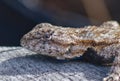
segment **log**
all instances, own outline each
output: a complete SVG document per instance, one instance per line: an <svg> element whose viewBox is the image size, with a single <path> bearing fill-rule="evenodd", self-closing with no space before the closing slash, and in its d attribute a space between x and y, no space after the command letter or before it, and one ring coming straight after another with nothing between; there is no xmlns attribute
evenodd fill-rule
<svg viewBox="0 0 120 81"><path fill-rule="evenodd" d="M101 81L106 75L110 69L110 67L100 66L98 66L91 64L83 62L82 62L79 60L69 60L71 61L56 60L56 59L44 56L42 56L33 52L28 50L21 47L0 47L0 81Z"/></svg>

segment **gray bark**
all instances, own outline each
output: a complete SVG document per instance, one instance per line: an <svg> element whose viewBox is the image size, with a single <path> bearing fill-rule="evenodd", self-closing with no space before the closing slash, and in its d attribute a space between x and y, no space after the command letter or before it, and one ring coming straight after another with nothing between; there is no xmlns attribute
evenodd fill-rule
<svg viewBox="0 0 120 81"><path fill-rule="evenodd" d="M57 60L49 57L42 56L33 52L27 50L21 47L0 47L0 81L101 81L106 75L110 69L110 67L98 66L93 65L88 63L82 62L78 60L64 61Z"/></svg>

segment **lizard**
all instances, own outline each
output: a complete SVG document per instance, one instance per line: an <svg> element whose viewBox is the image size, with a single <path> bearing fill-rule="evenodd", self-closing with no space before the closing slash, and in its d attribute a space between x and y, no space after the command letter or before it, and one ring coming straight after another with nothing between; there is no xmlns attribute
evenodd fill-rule
<svg viewBox="0 0 120 81"><path fill-rule="evenodd" d="M69 27L65 27L53 25L49 23L41 23L35 26L31 31L26 34L21 38L20 42L23 47L40 54L43 55L53 57L57 59L63 59L61 60L77 58L81 57L83 57L81 58L89 62L102 65L111 65L111 69L109 73L109 75L104 78L103 77L103 81L120 81L120 27L118 22L114 21L108 21L98 26L87 26L80 28Z"/></svg>

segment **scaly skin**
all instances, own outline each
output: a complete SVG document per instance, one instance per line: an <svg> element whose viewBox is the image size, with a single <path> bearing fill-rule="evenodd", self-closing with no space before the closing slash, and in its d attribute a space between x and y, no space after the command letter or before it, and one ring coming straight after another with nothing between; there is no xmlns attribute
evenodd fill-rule
<svg viewBox="0 0 120 81"><path fill-rule="evenodd" d="M120 41L120 27L118 23L114 21L108 21L99 26L87 26L83 28L73 28L57 26L52 25L48 23L43 23L39 24L28 33L23 36L21 40L21 45L26 48L40 54L49 56L54 57L58 59L71 59L82 56L84 60L88 61L92 63L100 64L105 65L112 65L111 71L108 77L104 78L103 81L120 81Z"/></svg>

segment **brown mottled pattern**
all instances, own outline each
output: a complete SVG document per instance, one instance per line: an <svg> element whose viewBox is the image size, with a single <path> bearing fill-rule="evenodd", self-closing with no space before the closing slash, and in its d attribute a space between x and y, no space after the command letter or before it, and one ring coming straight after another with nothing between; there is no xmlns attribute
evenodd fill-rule
<svg viewBox="0 0 120 81"><path fill-rule="evenodd" d="M84 53L87 49L89 47L93 47L97 49L95 50L100 50L102 46L103 47L107 46L117 43L115 44L119 43L119 40L117 38L119 34L115 32L120 32L119 28L120 29L119 25L115 24L116 25L114 28L114 24L112 25L111 23L107 22L98 27L96 26L90 26L83 28L70 28L68 27L64 28L60 26L55 26L47 23L43 23L38 25L31 31L27 34L21 39L21 45L31 50L35 51L36 44L37 45L38 47L37 52L39 53L40 52L42 48L39 48L42 46L44 49L48 48L44 46L44 45L49 43L51 51L58 50L56 49L52 49L53 48L57 48L53 46L52 43L58 45L58 49L59 49L59 45L60 46L67 49L65 50L67 51L62 52L62 55L66 53L69 49L70 52L70 46L80 45L80 48L83 46L87 48L79 50L81 49L75 50L77 51L73 53L69 54L72 56L72 54L75 55L79 56L83 55L80 53ZM58 52L53 55L51 55L57 57ZM39 46L38 43L41 43L41 46ZM46 49L44 53L48 51ZM110 35L108 34L112 34L111 38ZM64 59L64 56L60 56L63 57ZM79 54L81 55L76 55ZM47 54L49 55L51 54ZM65 58L67 58L66 56ZM69 56L68 58L70 58ZM107 27L108 26L110 27ZM60 53L60 50L59 51ZM77 54L74 54L75 53Z"/></svg>

